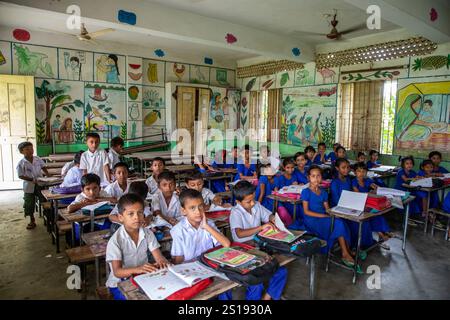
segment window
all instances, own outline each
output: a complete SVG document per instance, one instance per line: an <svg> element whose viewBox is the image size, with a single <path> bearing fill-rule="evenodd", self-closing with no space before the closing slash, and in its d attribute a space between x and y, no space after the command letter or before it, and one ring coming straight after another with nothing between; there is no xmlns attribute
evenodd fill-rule
<svg viewBox="0 0 450 320"><path fill-rule="evenodd" d="M383 104L382 119L381 142L380 141L381 147L380 152L383 154L393 154L393 148L394 134L396 103L397 83L396 79L391 81L385 81L384 86L384 95Z"/></svg>

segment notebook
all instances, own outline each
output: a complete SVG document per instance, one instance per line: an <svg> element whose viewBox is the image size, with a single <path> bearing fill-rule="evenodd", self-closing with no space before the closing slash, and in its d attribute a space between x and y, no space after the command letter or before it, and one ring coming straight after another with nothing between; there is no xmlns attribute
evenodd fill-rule
<svg viewBox="0 0 450 320"><path fill-rule="evenodd" d="M230 248L222 248L217 250L216 250L205 255L206 258L217 263L225 265L232 267L238 267L247 263L256 258L255 256L236 249Z"/></svg>
<svg viewBox="0 0 450 320"><path fill-rule="evenodd" d="M222 277L222 275L204 266L201 263L197 262L188 263L177 265L172 265L167 268L150 273L140 275L133 278L134 281L151 300L163 300L175 293L185 288L191 287L196 284L205 279L213 277Z"/></svg>
<svg viewBox="0 0 450 320"><path fill-rule="evenodd" d="M433 185L432 178L425 178L417 180L411 182L410 185L410 186L415 187L420 187L431 188Z"/></svg>
<svg viewBox="0 0 450 320"><path fill-rule="evenodd" d="M309 182L308 184L302 185L292 185L281 188L278 192L280 194L301 194L303 190L308 188L309 186Z"/></svg>
<svg viewBox="0 0 450 320"><path fill-rule="evenodd" d="M406 192L401 190L389 188L378 187L377 190L377 195L388 196L395 196L404 197L406 194Z"/></svg>
<svg viewBox="0 0 450 320"><path fill-rule="evenodd" d="M338 205L331 210L338 213L356 216L361 215L364 211L364 210L368 195L367 193L361 193L344 190L341 195Z"/></svg>

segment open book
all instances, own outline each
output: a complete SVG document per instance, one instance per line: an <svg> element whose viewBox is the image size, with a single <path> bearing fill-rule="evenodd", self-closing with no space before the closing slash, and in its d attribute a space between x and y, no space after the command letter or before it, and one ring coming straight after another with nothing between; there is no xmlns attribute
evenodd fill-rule
<svg viewBox="0 0 450 320"><path fill-rule="evenodd" d="M206 258L217 263L230 266L231 267L238 267L247 263L256 258L255 256L236 249L230 248L222 248L217 250L216 250L205 255Z"/></svg>
<svg viewBox="0 0 450 320"><path fill-rule="evenodd" d="M278 229L268 228L259 233L258 236L269 239L288 243L291 243L298 239L302 235L294 235L290 232L282 231Z"/></svg>
<svg viewBox="0 0 450 320"><path fill-rule="evenodd" d="M192 262L179 265L174 265L170 266L166 269L159 270L155 272L144 274L134 277L134 281L145 293L151 300L163 300L178 291L192 286L205 279L217 276L221 278L220 274L204 266L198 262Z"/></svg>
<svg viewBox="0 0 450 320"><path fill-rule="evenodd" d="M382 166L378 167L370 169L370 171L383 172L393 171L396 167L394 166Z"/></svg>
<svg viewBox="0 0 450 320"><path fill-rule="evenodd" d="M378 187L377 190L377 195L388 196L395 196L404 197L406 194L406 192L401 190L389 188Z"/></svg>
<svg viewBox="0 0 450 320"><path fill-rule="evenodd" d="M309 182L308 184L302 185L292 185L281 188L278 192L280 194L301 194L303 190L308 188L309 186Z"/></svg>
<svg viewBox="0 0 450 320"><path fill-rule="evenodd" d="M411 182L410 185L412 187L420 187L431 188L433 185L432 178L424 178L422 179L416 180Z"/></svg>
<svg viewBox="0 0 450 320"><path fill-rule="evenodd" d="M361 215L364 211L365 205L367 200L368 194L366 193L351 192L346 190L345 189L342 193L337 206L331 209L333 211L339 213L348 215L357 216Z"/></svg>

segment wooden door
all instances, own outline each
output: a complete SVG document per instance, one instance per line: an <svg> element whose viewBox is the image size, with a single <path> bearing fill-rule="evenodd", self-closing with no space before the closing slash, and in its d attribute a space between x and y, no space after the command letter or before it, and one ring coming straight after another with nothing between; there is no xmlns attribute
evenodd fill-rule
<svg viewBox="0 0 450 320"><path fill-rule="evenodd" d="M17 148L21 142L28 141L32 143L36 152L35 102L34 93L34 77L18 76L0 75L0 178L0 190L21 188L22 183L17 176L16 168L17 164L22 157Z"/></svg>
<svg viewBox="0 0 450 320"><path fill-rule="evenodd" d="M196 88L187 87L183 87L179 86L177 92L178 90L177 99L177 129L185 129L189 132L190 136L191 150L192 155L194 151L194 125L196 117L196 110L198 105L196 99ZM182 139L179 135L177 138L177 144L182 143Z"/></svg>

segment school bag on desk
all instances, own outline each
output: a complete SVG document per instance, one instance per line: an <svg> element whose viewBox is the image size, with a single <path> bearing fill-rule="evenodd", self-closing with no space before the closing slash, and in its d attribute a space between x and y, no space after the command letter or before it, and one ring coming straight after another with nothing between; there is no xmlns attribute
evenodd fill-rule
<svg viewBox="0 0 450 320"><path fill-rule="evenodd" d="M226 275L231 280L246 286L256 285L268 281L279 268L279 264L277 260L266 253L260 251L249 245L241 243L232 243L230 248L217 247L209 250L201 255L200 260L205 265ZM239 260L244 263L235 262ZM235 263L232 262L233 258Z"/></svg>
<svg viewBox="0 0 450 320"><path fill-rule="evenodd" d="M106 215L110 214L114 207L107 202L99 202L99 203L85 207L81 210L84 215L86 215L90 216L92 211L94 212L94 216L105 215Z"/></svg>

